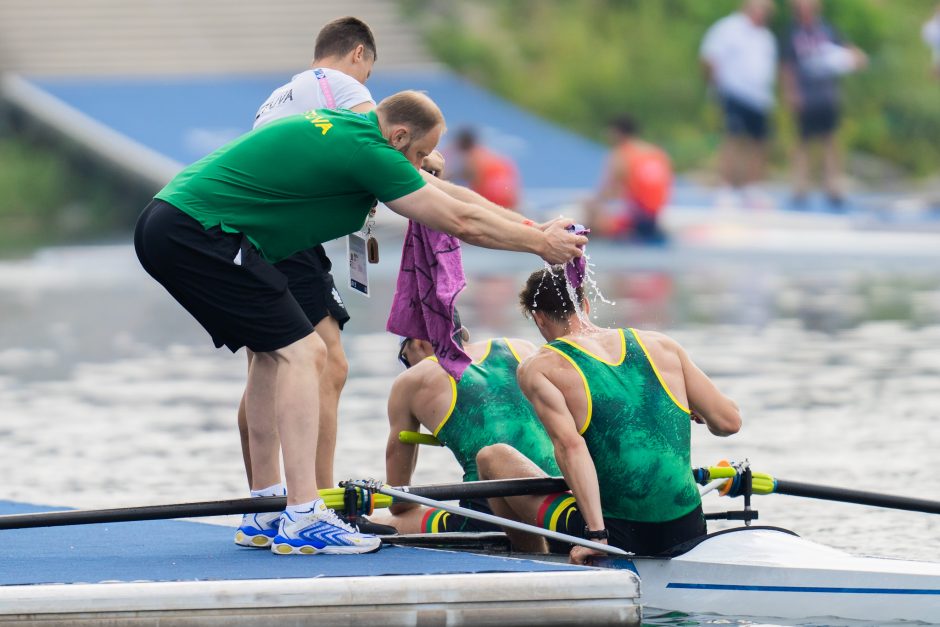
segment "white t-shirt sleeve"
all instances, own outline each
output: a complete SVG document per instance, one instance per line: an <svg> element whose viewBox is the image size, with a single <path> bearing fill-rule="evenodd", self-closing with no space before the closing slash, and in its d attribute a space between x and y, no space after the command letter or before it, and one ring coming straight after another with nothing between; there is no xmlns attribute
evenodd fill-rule
<svg viewBox="0 0 940 627"><path fill-rule="evenodd" d="M346 109L350 109L356 106L367 102L375 104L370 92L365 86L353 78L343 73L335 71L331 71L326 75L335 101L336 108Z"/></svg>
<svg viewBox="0 0 940 627"><path fill-rule="evenodd" d="M721 55L721 50L724 44L725 19L722 19L711 26L705 34L699 52L700 59L708 62L714 64Z"/></svg>

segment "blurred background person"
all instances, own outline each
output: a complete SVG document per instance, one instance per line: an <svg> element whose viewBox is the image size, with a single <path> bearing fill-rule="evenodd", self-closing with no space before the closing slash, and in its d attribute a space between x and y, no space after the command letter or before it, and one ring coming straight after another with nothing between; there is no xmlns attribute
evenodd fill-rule
<svg viewBox="0 0 940 627"><path fill-rule="evenodd" d="M723 190L719 200L723 204L736 203L738 191L744 193L744 202L750 206L765 207L772 205L770 198L756 187L765 177L767 154L767 140L770 133L769 115L775 104L774 89L777 59L777 46L773 35L766 25L774 9L772 0L745 0L738 11L719 20L706 33L700 48L700 58L709 84L713 87L724 114L725 136L719 154L721 179L730 189Z"/></svg>
<svg viewBox="0 0 940 627"><path fill-rule="evenodd" d="M635 120L629 115L621 115L608 122L608 133L612 148L608 157L600 188L595 196L586 203L586 224L595 236L632 238L646 242L659 242L665 239L657 218L668 202L672 185L672 166L668 155L660 148L639 138L639 128ZM614 215L604 212L610 201L618 201L618 210Z"/></svg>
<svg viewBox="0 0 940 627"><path fill-rule="evenodd" d="M844 44L832 26L821 17L819 0L791 0L794 21L786 30L783 41L781 78L784 98L797 123L798 136L792 159L793 187L792 206L802 209L806 204L809 183L808 176L811 145L818 144L822 149L823 186L830 208L841 209L844 204L844 191L842 187L842 163L836 136L841 116L840 77L867 65L867 56L857 47Z"/></svg>
<svg viewBox="0 0 940 627"><path fill-rule="evenodd" d="M932 53L933 69L935 77L940 78L940 5L939 3L932 17L923 25L922 32L922 36L925 42L930 48Z"/></svg>
<svg viewBox="0 0 940 627"><path fill-rule="evenodd" d="M455 177L465 182L467 186L491 202L506 208L518 210L520 194L520 179L516 165L511 159L487 148L480 144L476 130L469 127L463 127L458 131L454 140L453 153L454 173Z"/></svg>

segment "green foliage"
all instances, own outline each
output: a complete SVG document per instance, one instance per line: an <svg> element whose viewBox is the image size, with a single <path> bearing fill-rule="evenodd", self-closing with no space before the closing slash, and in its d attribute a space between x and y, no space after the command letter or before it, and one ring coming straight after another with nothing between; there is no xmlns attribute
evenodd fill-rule
<svg viewBox="0 0 940 627"><path fill-rule="evenodd" d="M56 153L23 140L0 137L0 250L5 254L25 252L39 245L100 235L104 231L113 230L118 223L111 194L97 177L83 177L75 173L69 163Z"/></svg>
<svg viewBox="0 0 940 627"><path fill-rule="evenodd" d="M605 121L618 113L629 112L643 123L646 136L667 148L680 168L698 167L712 156L720 135L720 117L709 97L698 59L699 42L710 25L739 6L739 0L478 0L472 4L436 0L404 0L407 11L422 24L428 44L440 60L477 83L530 110L595 139L601 139ZM886 158L917 174L935 171L940 164L940 82L930 77L930 54L920 37L920 28L936 6L936 0L823 0L824 13L841 34L870 54L870 68L844 79L845 121L841 138L848 148ZM793 134L789 114L780 106L775 114L779 133L777 155L785 155ZM772 28L781 34L790 20L789 3L779 2Z"/></svg>

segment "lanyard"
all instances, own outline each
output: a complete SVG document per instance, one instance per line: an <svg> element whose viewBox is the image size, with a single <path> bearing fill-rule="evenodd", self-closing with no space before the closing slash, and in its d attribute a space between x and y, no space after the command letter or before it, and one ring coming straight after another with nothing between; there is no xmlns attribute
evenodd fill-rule
<svg viewBox="0 0 940 627"><path fill-rule="evenodd" d="M325 100L326 108L332 109L336 109L336 103L327 77L325 73L322 69L318 68L313 70Z"/></svg>

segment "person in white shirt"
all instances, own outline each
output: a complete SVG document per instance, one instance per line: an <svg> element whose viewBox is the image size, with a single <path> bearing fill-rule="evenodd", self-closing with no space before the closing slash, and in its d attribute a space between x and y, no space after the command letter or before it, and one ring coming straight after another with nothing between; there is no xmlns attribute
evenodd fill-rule
<svg viewBox="0 0 940 627"><path fill-rule="evenodd" d="M370 75L377 55L374 37L368 25L353 16L332 20L320 30L315 43L314 58L309 69L296 75L286 84L276 89L257 111L253 127L257 128L281 118L320 108L341 108L363 113L375 109L376 103L364 84ZM320 413L316 457L316 477L318 486L329 487L334 485L333 466L336 438L338 401L348 373L348 363L340 339L340 331L350 317L331 275L331 264L322 244L275 264L276 268L287 277L289 289L326 345L327 359L320 381L319 394ZM237 414L246 471L251 486L251 470L244 393ZM255 517L247 516L237 537L253 538ZM284 493L283 486L277 485L252 492L257 496L276 496ZM254 355L248 350L249 369Z"/></svg>
<svg viewBox="0 0 940 627"><path fill-rule="evenodd" d="M922 32L923 39L930 49L932 53L933 67L935 76L940 77L940 5L938 5L933 16L923 25Z"/></svg>
<svg viewBox="0 0 940 627"><path fill-rule="evenodd" d="M716 22L706 33L700 49L700 56L708 81L713 88L723 110L725 123L725 136L720 155L720 173L725 184L737 189L755 185L764 179L767 139L770 133L769 116L775 102L774 91L777 57L776 40L766 25L774 8L772 0L745 0L740 10Z"/></svg>

